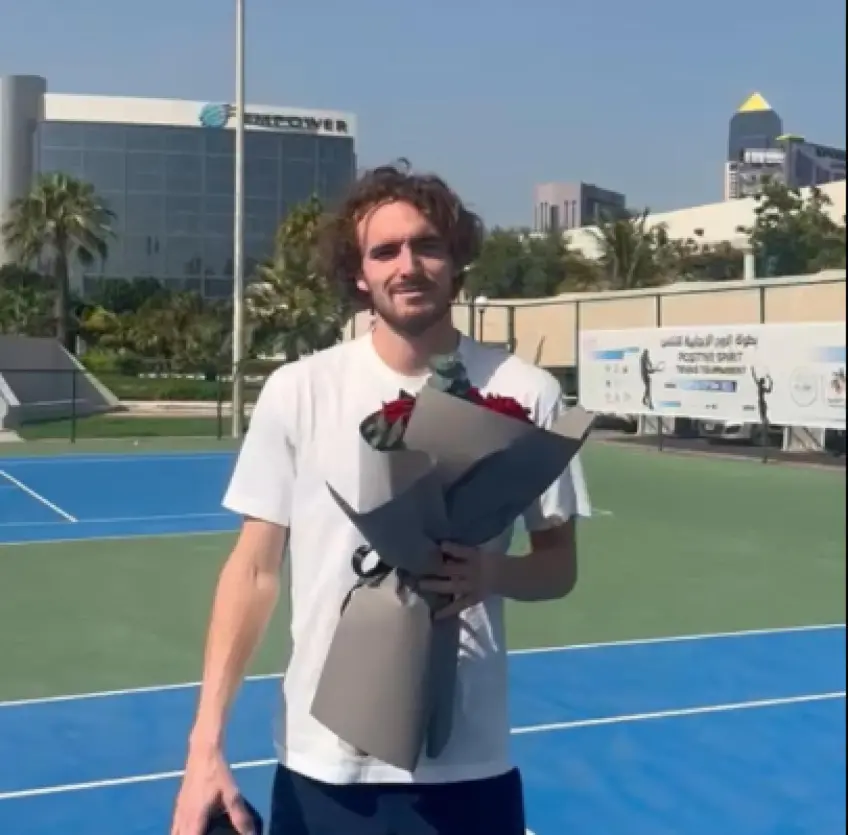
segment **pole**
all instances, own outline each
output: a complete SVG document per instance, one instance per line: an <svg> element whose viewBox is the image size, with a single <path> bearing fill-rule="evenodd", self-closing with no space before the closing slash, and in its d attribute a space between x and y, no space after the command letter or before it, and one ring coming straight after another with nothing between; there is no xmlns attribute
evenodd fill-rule
<svg viewBox="0 0 848 835"><path fill-rule="evenodd" d="M245 49L245 0L236 0L236 13L235 126L234 225L233 278L232 403L232 438L241 438L243 424L243 372L242 365L244 341L244 311L243 307L244 289L244 137Z"/></svg>

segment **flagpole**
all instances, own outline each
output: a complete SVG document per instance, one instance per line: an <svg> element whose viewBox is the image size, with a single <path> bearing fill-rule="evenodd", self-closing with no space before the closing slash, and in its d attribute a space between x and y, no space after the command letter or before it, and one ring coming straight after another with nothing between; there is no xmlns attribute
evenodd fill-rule
<svg viewBox="0 0 848 835"><path fill-rule="evenodd" d="M244 408L243 385L244 313L244 162L245 128L244 122L245 100L245 0L236 0L236 13L235 124L234 223L233 278L232 401L232 438L241 438Z"/></svg>

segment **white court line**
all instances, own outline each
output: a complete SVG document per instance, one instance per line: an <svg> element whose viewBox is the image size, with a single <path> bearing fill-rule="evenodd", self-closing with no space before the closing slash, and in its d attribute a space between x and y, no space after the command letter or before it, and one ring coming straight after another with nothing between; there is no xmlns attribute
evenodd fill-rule
<svg viewBox="0 0 848 835"><path fill-rule="evenodd" d="M5 471L0 469L0 475L22 491L57 514L64 518L68 522L76 523L78 520L73 516L62 509Z"/></svg>
<svg viewBox="0 0 848 835"><path fill-rule="evenodd" d="M60 545L102 542L110 542L143 539L168 538L179 538L205 536L220 536L236 534L238 528L236 524L232 529L220 530L150 533L144 533L100 536L96 534L69 538L65 537L49 539L28 539L23 541L7 542L0 541L0 554L4 553L2 549L36 545Z"/></svg>
<svg viewBox="0 0 848 835"><path fill-rule="evenodd" d="M239 517L230 512L222 511L217 512L159 515L133 517L87 518L76 521L81 523L98 525L116 523L172 521L228 517L238 521ZM21 527L27 527L32 526L42 528L59 524L61 523L1 522L0 528Z"/></svg>
<svg viewBox="0 0 848 835"><path fill-rule="evenodd" d="M511 729L511 735L524 735L630 723L759 709L845 699L845 690L826 693L808 694L786 697L665 710L648 713L621 715L520 727ZM31 798L178 779L184 775L184 770L163 772L71 784L58 785L0 793L0 802L11 800ZM278 761L274 758L241 762L231 765L231 770L236 771L275 766Z"/></svg>
<svg viewBox="0 0 848 835"><path fill-rule="evenodd" d="M733 631L729 632L697 633L673 636L629 639L624 640L509 650L508 656L518 656L606 649L610 648L673 644L688 642L717 640L824 631L845 630L846 624L834 623ZM127 696L162 693L198 688L202 682L194 681L169 684L110 690L5 701L0 701L0 709L52 704ZM281 672L246 676L245 683L283 679Z"/></svg>
<svg viewBox="0 0 848 835"><path fill-rule="evenodd" d="M42 456L0 457L0 466L35 465L53 465L107 463L111 464L133 462L144 462L217 460L234 456L239 450L227 450L215 452L191 453L175 453L171 454L158 452L152 453L140 452L135 454L107 453L100 454L72 453L54 456L48 455Z"/></svg>

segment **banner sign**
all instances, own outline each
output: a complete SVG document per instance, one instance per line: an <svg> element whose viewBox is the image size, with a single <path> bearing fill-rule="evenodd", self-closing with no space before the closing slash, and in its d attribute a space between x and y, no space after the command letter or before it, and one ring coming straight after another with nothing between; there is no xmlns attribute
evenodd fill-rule
<svg viewBox="0 0 848 835"><path fill-rule="evenodd" d="M580 334L579 383L579 404L588 410L607 414L682 417L735 424L760 422L764 419L775 425L846 429L846 348L845 323L836 323L696 326L584 332Z"/></svg>

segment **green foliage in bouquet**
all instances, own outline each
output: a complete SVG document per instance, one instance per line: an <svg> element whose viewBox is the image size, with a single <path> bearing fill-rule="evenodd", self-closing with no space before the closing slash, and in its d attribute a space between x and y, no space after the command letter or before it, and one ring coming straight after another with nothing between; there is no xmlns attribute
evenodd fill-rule
<svg viewBox="0 0 848 835"><path fill-rule="evenodd" d="M403 436L415 404L415 396L401 389L396 400L384 404L381 410L374 413L364 420L360 430L363 438L371 447L379 451L394 451L404 449ZM429 367L431 372L425 384L444 392L465 399L471 399L475 390L471 385L465 367L457 353L436 356L430 360Z"/></svg>

